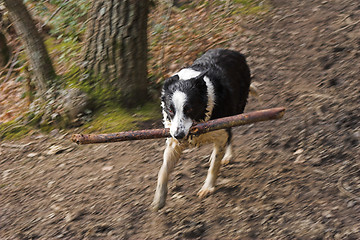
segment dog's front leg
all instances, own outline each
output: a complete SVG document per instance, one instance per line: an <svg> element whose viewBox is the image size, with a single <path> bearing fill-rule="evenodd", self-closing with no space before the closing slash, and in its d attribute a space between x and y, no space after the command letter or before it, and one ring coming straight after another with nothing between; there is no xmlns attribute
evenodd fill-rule
<svg viewBox="0 0 360 240"><path fill-rule="evenodd" d="M206 179L203 186L202 187L198 193L198 197L202 198L214 192L215 190L216 179L217 179L221 164L221 160L223 159L225 153L226 145L226 138L225 136L221 134L222 135L218 135L217 139L214 144L214 148L210 158L210 165Z"/></svg>
<svg viewBox="0 0 360 240"><path fill-rule="evenodd" d="M164 152L164 156L163 163L158 174L158 179L157 186L154 198L152 205L153 209L156 210L161 209L165 205L167 193L167 188L169 175L172 171L173 170L175 165L179 159L182 152L183 148L179 143L177 140L170 138L168 139L167 140L167 144L166 148Z"/></svg>

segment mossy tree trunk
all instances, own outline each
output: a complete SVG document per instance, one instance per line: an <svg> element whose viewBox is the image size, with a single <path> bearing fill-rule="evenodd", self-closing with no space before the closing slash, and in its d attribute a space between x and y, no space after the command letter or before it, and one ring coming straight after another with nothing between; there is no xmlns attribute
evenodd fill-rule
<svg viewBox="0 0 360 240"><path fill-rule="evenodd" d="M35 83L37 91L37 94L42 96L52 85L54 83L56 76L52 63L45 46L43 40L36 27L33 20L30 15L22 1L23 0L4 0L5 6L9 12L10 18L14 24L17 33L21 38L30 61L31 66L36 79Z"/></svg>
<svg viewBox="0 0 360 240"><path fill-rule="evenodd" d="M89 16L84 62L85 69L89 72L91 76L99 77L104 81L106 86L111 86L114 96L119 96L122 105L128 107L132 107L143 104L147 98L147 22L149 6L149 0L125 0L121 1L99 0L93 0L93 4Z"/></svg>

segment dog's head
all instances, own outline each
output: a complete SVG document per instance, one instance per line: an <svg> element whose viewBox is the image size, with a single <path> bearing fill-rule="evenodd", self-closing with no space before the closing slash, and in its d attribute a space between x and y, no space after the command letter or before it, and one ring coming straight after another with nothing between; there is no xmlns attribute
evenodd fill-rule
<svg viewBox="0 0 360 240"><path fill-rule="evenodd" d="M192 125L205 119L208 100L207 91L207 86L203 78L206 73L206 71L197 76L186 80L180 79L179 75L175 75L165 80L162 92L161 101L162 99L162 108L164 117L165 127L169 127L171 136L179 140L186 138Z"/></svg>

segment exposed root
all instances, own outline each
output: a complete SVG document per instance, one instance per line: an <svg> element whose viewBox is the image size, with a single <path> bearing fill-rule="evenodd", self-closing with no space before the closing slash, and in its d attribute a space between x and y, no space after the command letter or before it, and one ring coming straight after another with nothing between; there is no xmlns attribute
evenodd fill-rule
<svg viewBox="0 0 360 240"><path fill-rule="evenodd" d="M340 191L341 192L353 200L359 201L360 203L360 196L355 195L357 194L352 193L344 188L343 184L342 184L344 176L341 176L338 181L337 184L337 186Z"/></svg>

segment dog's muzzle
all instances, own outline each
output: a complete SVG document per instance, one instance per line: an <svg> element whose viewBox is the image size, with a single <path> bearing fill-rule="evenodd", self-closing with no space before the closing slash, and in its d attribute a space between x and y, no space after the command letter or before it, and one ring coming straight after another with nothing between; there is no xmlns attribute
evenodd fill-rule
<svg viewBox="0 0 360 240"><path fill-rule="evenodd" d="M186 136L185 132L181 131L177 131L174 135L173 137L177 139L177 140L181 140Z"/></svg>

